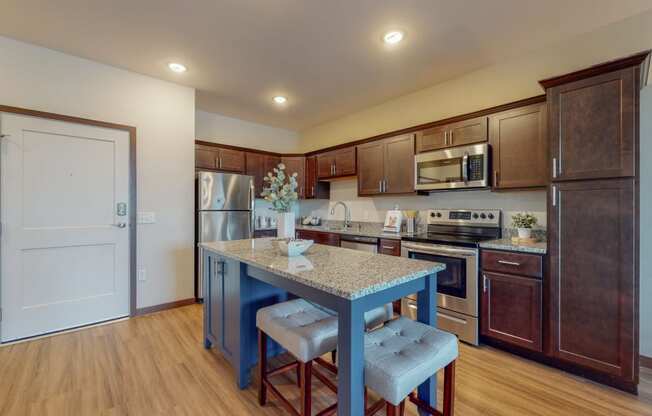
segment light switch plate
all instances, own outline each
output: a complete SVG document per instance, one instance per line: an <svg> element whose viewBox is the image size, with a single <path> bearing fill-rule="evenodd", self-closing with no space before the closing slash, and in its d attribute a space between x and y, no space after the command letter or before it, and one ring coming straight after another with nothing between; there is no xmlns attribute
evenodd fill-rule
<svg viewBox="0 0 652 416"><path fill-rule="evenodd" d="M144 212L140 211L142 212L138 212L138 223L141 224L151 224L156 223L156 213L154 212Z"/></svg>

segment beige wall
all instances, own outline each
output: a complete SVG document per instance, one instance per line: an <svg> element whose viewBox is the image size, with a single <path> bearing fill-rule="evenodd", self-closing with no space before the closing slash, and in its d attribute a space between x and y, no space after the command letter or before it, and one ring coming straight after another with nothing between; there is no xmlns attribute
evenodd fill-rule
<svg viewBox="0 0 652 416"><path fill-rule="evenodd" d="M301 132L301 151L308 151L396 130L478 110L545 93L538 84L539 80L644 50L652 48L652 11L621 22L607 26L597 31L574 38L488 68L482 69L420 91L397 98L387 102Z"/></svg>
<svg viewBox="0 0 652 416"><path fill-rule="evenodd" d="M20 107L135 126L137 130L138 207L140 211L156 211L157 224L138 225L138 265L147 270L147 280L138 284L137 307L144 307L193 297L194 183L194 90L50 50L0 37L0 104Z"/></svg>
<svg viewBox="0 0 652 416"><path fill-rule="evenodd" d="M292 153L297 152L299 145L299 136L297 132L246 121L214 113L196 110L196 135L197 139L213 142L282 153Z"/></svg>

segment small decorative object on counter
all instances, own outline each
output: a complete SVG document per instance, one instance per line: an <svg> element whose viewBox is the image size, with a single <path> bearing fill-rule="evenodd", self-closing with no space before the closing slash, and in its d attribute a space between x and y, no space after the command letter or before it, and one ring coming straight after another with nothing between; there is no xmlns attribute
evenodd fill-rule
<svg viewBox="0 0 652 416"><path fill-rule="evenodd" d="M386 215L386 218L384 224L383 231L385 232L400 233L401 229L402 219L402 211L397 209L395 210L389 210Z"/></svg>
<svg viewBox="0 0 652 416"><path fill-rule="evenodd" d="M416 218L418 214L418 211L412 210L405 210L404 213L406 217L406 232L409 233L413 233L415 232L416 224Z"/></svg>
<svg viewBox="0 0 652 416"><path fill-rule="evenodd" d="M272 204L272 209L277 212L277 234L279 238L293 238L295 233L295 217L292 211L292 206L298 199L297 186L298 188L297 179L298 174L296 172L288 176L285 172L286 166L281 162L273 171L268 173L264 180L267 186L263 190L261 194L265 200Z"/></svg>
<svg viewBox="0 0 652 416"><path fill-rule="evenodd" d="M317 226L321 225L321 219L320 217L306 216L308 217L304 217L301 222L303 226L304 225L308 225Z"/></svg>
<svg viewBox="0 0 652 416"><path fill-rule="evenodd" d="M532 229L537 223L537 219L534 215L527 213L518 213L512 216L512 223L514 228L517 228L518 234L518 239L528 240L532 239L531 233Z"/></svg>
<svg viewBox="0 0 652 416"><path fill-rule="evenodd" d="M283 239L278 241L278 245L279 249L283 255L290 257L298 256L302 254L309 248L313 245L314 241L312 240L290 239Z"/></svg>

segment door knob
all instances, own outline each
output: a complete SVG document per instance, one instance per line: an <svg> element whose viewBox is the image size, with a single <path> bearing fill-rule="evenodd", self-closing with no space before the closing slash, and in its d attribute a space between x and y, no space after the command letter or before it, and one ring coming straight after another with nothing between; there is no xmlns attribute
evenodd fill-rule
<svg viewBox="0 0 652 416"><path fill-rule="evenodd" d="M120 222L118 223L112 225L118 228L126 228L127 224L123 222Z"/></svg>

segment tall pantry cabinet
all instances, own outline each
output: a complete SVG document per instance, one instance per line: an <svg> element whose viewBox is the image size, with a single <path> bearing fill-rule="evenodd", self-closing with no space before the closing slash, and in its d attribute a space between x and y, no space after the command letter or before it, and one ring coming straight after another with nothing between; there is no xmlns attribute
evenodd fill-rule
<svg viewBox="0 0 652 416"><path fill-rule="evenodd" d="M579 373L632 392L637 390L639 374L639 292L639 154L639 90L646 80L649 51L640 54L540 82L547 94L551 170L548 210L549 254L548 319L549 325L545 352Z"/></svg>

